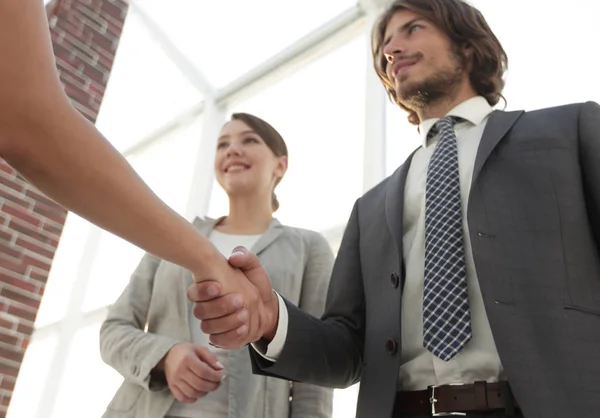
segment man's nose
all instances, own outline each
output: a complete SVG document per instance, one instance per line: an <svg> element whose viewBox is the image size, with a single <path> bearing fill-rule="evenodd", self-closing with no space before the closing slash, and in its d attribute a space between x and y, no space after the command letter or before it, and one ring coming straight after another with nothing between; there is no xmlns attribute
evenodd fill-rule
<svg viewBox="0 0 600 418"><path fill-rule="evenodd" d="M388 44L383 47L382 51L388 63L393 63L395 57L403 55L406 51L406 47L402 41L399 37L394 37Z"/></svg>

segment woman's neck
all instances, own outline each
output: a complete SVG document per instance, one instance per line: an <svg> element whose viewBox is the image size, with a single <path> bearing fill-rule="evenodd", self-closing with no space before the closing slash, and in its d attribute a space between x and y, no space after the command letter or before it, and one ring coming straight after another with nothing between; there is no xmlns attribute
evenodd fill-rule
<svg viewBox="0 0 600 418"><path fill-rule="evenodd" d="M262 197L260 199L256 196L239 196L241 197L230 198L230 208L228 216L222 219L214 228L220 232L241 235L256 235L264 233L270 225L273 219L272 210L270 199Z"/></svg>

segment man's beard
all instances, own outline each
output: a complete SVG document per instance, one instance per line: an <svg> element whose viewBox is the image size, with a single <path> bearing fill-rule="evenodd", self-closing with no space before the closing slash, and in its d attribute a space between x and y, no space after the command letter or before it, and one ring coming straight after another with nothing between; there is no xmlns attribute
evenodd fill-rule
<svg viewBox="0 0 600 418"><path fill-rule="evenodd" d="M441 101L452 96L461 83L466 65L464 57L454 52L452 55L452 61L451 66L447 67L420 81L412 83L410 82L405 82L401 84L397 96L401 104L408 109L415 111L425 109L433 103Z"/></svg>

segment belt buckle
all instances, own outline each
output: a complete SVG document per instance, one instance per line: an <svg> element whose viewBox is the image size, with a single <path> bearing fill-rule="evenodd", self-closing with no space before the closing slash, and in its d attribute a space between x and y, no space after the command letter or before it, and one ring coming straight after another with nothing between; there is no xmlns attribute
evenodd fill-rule
<svg viewBox="0 0 600 418"><path fill-rule="evenodd" d="M430 386L431 390L431 396L429 400L431 407L431 417L452 416L465 416L468 414L461 412L436 412L436 404L438 401L435 395L435 388L442 386L461 386L464 384L458 383L452 384L442 384L434 385Z"/></svg>

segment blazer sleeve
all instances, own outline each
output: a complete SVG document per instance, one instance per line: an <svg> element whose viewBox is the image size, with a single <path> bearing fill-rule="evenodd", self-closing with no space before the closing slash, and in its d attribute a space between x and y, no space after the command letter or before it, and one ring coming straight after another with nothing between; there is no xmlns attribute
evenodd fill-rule
<svg viewBox="0 0 600 418"><path fill-rule="evenodd" d="M322 235L315 232L309 235L309 240L306 264L303 277L299 308L303 311L317 317L322 315L325 307L326 297L334 261L333 252L329 244ZM292 383L292 396L290 418L331 418L333 410L333 389L302 383Z"/></svg>
<svg viewBox="0 0 600 418"><path fill-rule="evenodd" d="M161 260L149 254L145 254L132 276L128 285L120 296L110 309L107 317L101 327L100 334L100 350L102 359L117 371L127 380L135 383L148 390L159 390L167 386L163 373L153 373L153 369L175 344L180 341L167 337L145 332L155 276Z"/></svg>
<svg viewBox="0 0 600 418"><path fill-rule="evenodd" d="M323 387L342 388L347 387L359 381L362 373L362 363L365 329L365 300L359 246L358 201L349 219L335 263L327 295L325 313L320 320L285 300L289 316L287 339L277 362L270 362L250 348L250 353L255 373L281 378L292 381L315 384Z"/></svg>
<svg viewBox="0 0 600 418"><path fill-rule="evenodd" d="M600 160L600 105L594 102L589 102L582 104L579 115L579 153L585 191L585 196L587 209L592 230L597 246L600 252L600 164L598 163Z"/></svg>

